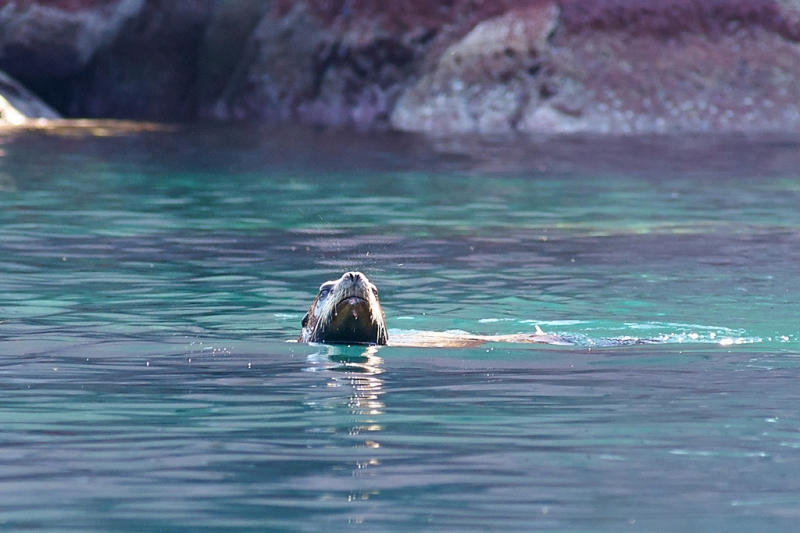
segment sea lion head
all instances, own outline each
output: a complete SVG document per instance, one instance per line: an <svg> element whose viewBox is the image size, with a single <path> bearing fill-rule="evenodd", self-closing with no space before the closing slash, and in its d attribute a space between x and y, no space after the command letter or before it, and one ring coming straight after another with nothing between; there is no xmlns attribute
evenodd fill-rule
<svg viewBox="0 0 800 533"><path fill-rule="evenodd" d="M302 332L297 342L313 342L339 344L372 344L383 345L387 343L388 337L385 322L385 317L379 301L377 288L361 272L346 272L340 279L326 282L321 285L317 296L302 321Z"/></svg>

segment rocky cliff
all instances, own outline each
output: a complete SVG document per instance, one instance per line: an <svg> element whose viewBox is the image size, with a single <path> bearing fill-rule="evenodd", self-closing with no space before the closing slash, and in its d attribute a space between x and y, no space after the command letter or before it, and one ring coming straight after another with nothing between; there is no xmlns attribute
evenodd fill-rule
<svg viewBox="0 0 800 533"><path fill-rule="evenodd" d="M66 116L130 118L173 121L199 118L305 122L374 128L384 127L433 133L755 131L800 129L800 0L446 0L435 2L416 0L35 0L0 0L0 67Z"/></svg>

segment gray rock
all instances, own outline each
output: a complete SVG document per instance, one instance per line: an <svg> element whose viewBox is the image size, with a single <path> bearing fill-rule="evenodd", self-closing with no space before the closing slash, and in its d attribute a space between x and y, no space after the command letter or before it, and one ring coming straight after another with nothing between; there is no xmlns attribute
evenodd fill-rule
<svg viewBox="0 0 800 533"><path fill-rule="evenodd" d="M229 85L233 77L237 76L237 69L240 65L250 37L268 11L273 8L273 0L216 0L212 15L205 30L199 56L197 88L201 116L215 118L216 111L214 105Z"/></svg>
<svg viewBox="0 0 800 533"><path fill-rule="evenodd" d="M394 31L385 29L379 20L339 18L337 24L326 21L305 2L295 2L285 14L267 13L253 33L235 73L223 94L212 107L212 116L225 119L259 118L274 121L298 120L311 123L347 125L369 128L388 123L388 116L402 89L406 87L418 67L417 63L428 37L425 31Z"/></svg>
<svg viewBox="0 0 800 533"><path fill-rule="evenodd" d="M330 34L311 13L304 2L298 2L288 14L280 18L264 16L250 37L235 73L221 97L214 106L212 114L218 118L227 119L241 119L253 116L262 118L284 120L290 118L295 107L310 96L315 86L315 55L329 38Z"/></svg>
<svg viewBox="0 0 800 533"><path fill-rule="evenodd" d="M539 73L549 45L548 38L555 28L558 20L558 7L553 3L546 3L520 10L511 10L503 15L480 22L462 39L448 47L440 56L432 69L401 97L391 115L391 124L400 130L436 133L468 132L499 133L514 130L522 115L523 110L537 101L540 90Z"/></svg>
<svg viewBox="0 0 800 533"><path fill-rule="evenodd" d="M70 92L68 108L70 116L114 118L132 118L157 121L187 120L196 116L197 102L198 61L205 30L214 10L215 0L145 0L144 5L139 13L124 24L113 43L99 51L90 65L79 75L59 85L58 90Z"/></svg>
<svg viewBox="0 0 800 533"><path fill-rule="evenodd" d="M0 67L15 77L27 79L39 79L68 76L82 71L100 49L109 45L117 36L124 22L137 15L144 4L144 0L102 0L94 2L87 2L85 7L64 8L25 2L8 2L0 8Z"/></svg>

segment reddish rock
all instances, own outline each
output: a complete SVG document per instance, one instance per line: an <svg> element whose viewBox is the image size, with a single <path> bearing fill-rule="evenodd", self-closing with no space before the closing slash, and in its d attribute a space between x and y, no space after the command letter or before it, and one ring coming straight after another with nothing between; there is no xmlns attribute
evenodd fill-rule
<svg viewBox="0 0 800 533"><path fill-rule="evenodd" d="M481 55L483 78L469 77L469 81L447 65L444 55L414 87L405 92L391 119L399 129L443 133L479 131L567 132L571 131L624 132L800 130L800 48L795 39L798 17L797 1L784 0L782 5L770 0L664 0L658 3L629 0L563 0L554 35L538 52L538 68L526 79L526 65L519 64L500 78L492 72L510 65L504 57ZM519 10L478 24L509 26ZM470 34L448 48L445 55L470 44ZM536 20L543 11L529 11L524 20ZM501 95L505 108L492 104L497 95Z"/></svg>
<svg viewBox="0 0 800 533"><path fill-rule="evenodd" d="M540 105L528 109L518 128L524 131L662 132L679 131L740 131L800 129L800 85L796 82L800 69L800 46L789 37L793 28L786 9L769 0L705 0L701 2L686 0L665 0L657 4L620 0L589 2L570 0L563 3L560 26L553 41L547 68L543 70L547 92Z"/></svg>
<svg viewBox="0 0 800 533"><path fill-rule="evenodd" d="M593 32L564 36L551 52L552 65L547 71L548 96L538 106L529 108L519 126L522 131L586 131L609 132L732 131L800 129L800 88L795 77L800 71L800 46L758 26L724 33L712 39L707 34L687 33L671 38L659 38L647 35L621 37L614 33Z"/></svg>
<svg viewBox="0 0 800 533"><path fill-rule="evenodd" d="M565 34L582 34L598 32L609 33L619 33L634 37L670 38L686 33L703 34L713 37L729 32L733 26L761 27L771 31L778 30L782 24L783 16L781 6L773 0L660 0L656 1L626 0L561 0L562 13L561 28ZM795 0L780 0L790 4Z"/></svg>

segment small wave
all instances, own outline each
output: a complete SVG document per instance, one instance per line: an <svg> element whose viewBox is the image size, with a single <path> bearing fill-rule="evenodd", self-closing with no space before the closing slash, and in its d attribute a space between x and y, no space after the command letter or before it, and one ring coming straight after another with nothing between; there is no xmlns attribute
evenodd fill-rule
<svg viewBox="0 0 800 533"><path fill-rule="evenodd" d="M585 334L575 333L555 333L556 336L572 344L583 346L616 346L650 344L717 344L723 346L739 345L759 343L765 341L761 337L755 336L738 335L734 336L728 335L719 335L714 331L705 333L691 332L680 332L662 333L644 337L625 335L617 337L612 336L595 338Z"/></svg>
<svg viewBox="0 0 800 533"><path fill-rule="evenodd" d="M520 323L535 324L543 327L548 334L552 334L571 344L582 346L612 346L646 344L716 344L724 346L760 343L766 340L759 336L750 335L744 330L718 326L672 322L629 322L616 324L598 321L565 320L553 321L543 321L521 320ZM549 328L559 329L559 326L568 328L573 331L553 331ZM788 342L789 337L774 337L774 340ZM771 336L767 341L774 341Z"/></svg>
<svg viewBox="0 0 800 533"><path fill-rule="evenodd" d="M654 341L661 343L710 343L724 345L733 345L750 344L764 342L761 337L748 335L746 331L741 329L735 329L719 326L712 326L697 324L688 324L668 322L648 322L646 323L624 323L626 328L639 331L662 331L652 337Z"/></svg>
<svg viewBox="0 0 800 533"><path fill-rule="evenodd" d="M590 321L580 320L552 320L548 321L530 320L520 320L519 322L523 324L531 324L541 326L570 326L586 324L592 323Z"/></svg>

